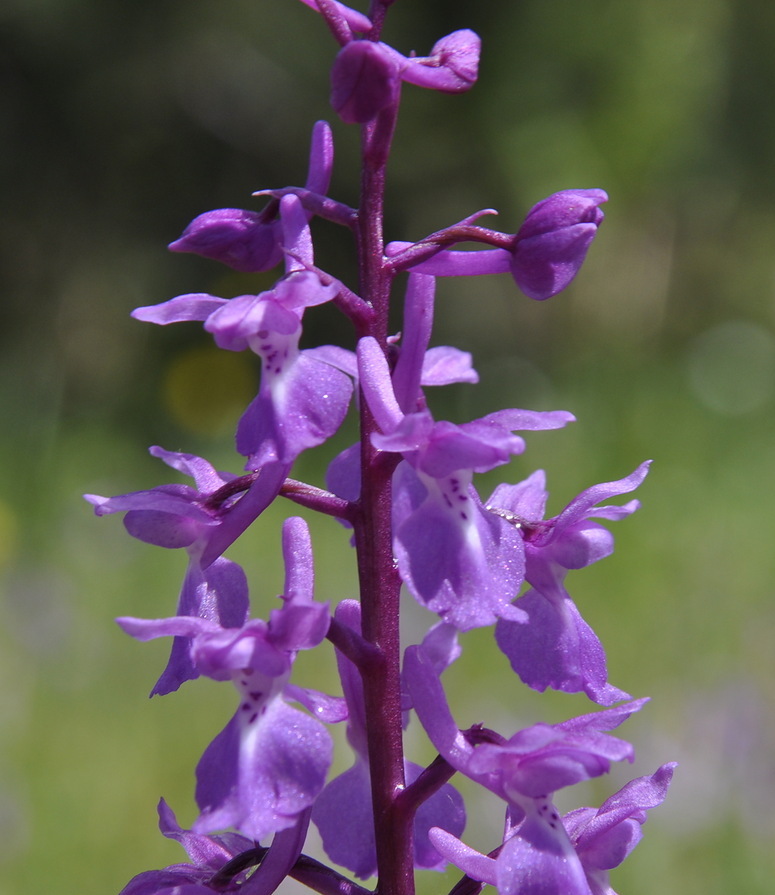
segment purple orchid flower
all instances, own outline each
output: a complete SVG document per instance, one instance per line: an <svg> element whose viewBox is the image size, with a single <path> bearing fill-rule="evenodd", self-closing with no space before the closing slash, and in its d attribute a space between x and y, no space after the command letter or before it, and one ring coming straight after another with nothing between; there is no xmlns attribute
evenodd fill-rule
<svg viewBox="0 0 775 895"><path fill-rule="evenodd" d="M406 462L398 466L394 478L394 549L401 577L417 600L462 630L491 624L500 616L519 622L526 617L509 604L522 583L524 571L523 545L500 519L485 510L472 485L473 472L487 472L524 450L524 440L512 431L557 428L574 419L564 411L541 413L507 409L463 425L434 421L428 410L404 414L395 395L385 355L374 340L367 337L359 341L358 352L361 387L382 432L371 436L377 449L401 454Z"/></svg>
<svg viewBox="0 0 775 895"><path fill-rule="evenodd" d="M229 300L203 294L183 295L156 306L137 308L132 315L138 319L163 325L183 321L204 321L205 329L212 333L219 347L234 351L250 348L262 359L262 376L258 394L240 419L237 432L237 450L248 458L246 468L255 470L272 463L291 464L302 451L320 444L336 432L346 415L352 391L352 382L341 371L299 348L304 308L330 301L339 292L336 283L325 284L309 269L313 263L311 239L305 213L298 198L289 194L280 201L286 256L286 275L269 291L255 296L245 295Z"/></svg>
<svg viewBox="0 0 775 895"><path fill-rule="evenodd" d="M332 741L321 721L336 722L347 718L344 700L288 684L296 651L313 648L324 640L330 620L327 606L312 600L308 530L304 522L296 517L284 526L283 551L286 563L286 585L282 608L272 612L268 623L256 618L239 627L227 628L206 619L182 616L156 620L121 618L117 620L123 630L141 641L167 636L188 638L192 664L199 672L217 680L231 680L240 695L240 705L230 722L208 747L198 765L196 798L201 812L193 831L204 834L231 826L254 840L293 827L322 791L332 754ZM314 718L289 705L285 699L294 699L313 712Z"/></svg>
<svg viewBox="0 0 775 895"><path fill-rule="evenodd" d="M410 268L418 272L439 276L473 276L498 273L510 273L518 286L527 296L536 300L547 300L567 287L579 271L604 216L599 206L608 200L607 193L598 189L560 191L537 203L531 210L517 233L511 236L485 230L462 229L460 237L454 238L455 228L451 228L448 237L443 230L423 243L391 242L386 248L386 255L393 260L394 269ZM499 246L479 251L459 251L444 249L443 245L451 240L459 242L474 239ZM398 257L405 254L405 263L397 264Z"/></svg>
<svg viewBox="0 0 775 895"><path fill-rule="evenodd" d="M270 204L261 212L235 208L223 208L202 213L190 222L179 237L168 245L169 250L178 253L190 253L223 263L235 270L246 273L267 271L279 264L283 256L281 242L281 228L274 209Z"/></svg>
<svg viewBox="0 0 775 895"><path fill-rule="evenodd" d="M608 734L647 701L640 700L556 724L537 724L520 731L507 740L491 732L477 731L468 736L459 730L449 710L439 675L445 661L423 645L406 649L404 664L404 678L413 706L429 738L450 765L505 800L507 807L507 821L503 844L495 860L477 853L443 830L430 831L431 840L439 852L471 877L497 886L500 895L592 895L586 873L580 857L550 798L557 790L608 772L612 761L633 760L634 750L630 744Z"/></svg>
<svg viewBox="0 0 775 895"><path fill-rule="evenodd" d="M382 110L397 104L400 91L400 69L394 57L379 44L368 40L355 40L346 44L338 53L331 72L331 105L344 122L363 124L369 122Z"/></svg>
<svg viewBox="0 0 775 895"><path fill-rule="evenodd" d="M182 235L167 247L173 252L192 253L221 262L240 272L263 272L275 267L283 258L283 227L277 216L278 202L271 202L260 212L229 208L205 212L197 217L187 226ZM304 190L324 195L329 188L333 164L333 141L330 128L325 121L318 121L313 128L308 174Z"/></svg>
<svg viewBox="0 0 775 895"><path fill-rule="evenodd" d="M580 494L558 516L543 520L547 497L544 473L540 469L519 485L499 485L487 502L486 507L520 529L525 544L525 577L532 588L514 602L528 617L527 624L515 624L500 619L496 627L496 641L509 660L513 669L528 686L543 693L547 687L568 692L584 692L598 704L609 705L629 695L608 683L605 654L598 637L582 617L564 586L564 580L569 570L583 568L609 555L613 550L613 536L592 518L615 520L631 515L640 505L636 499L620 506L597 506L600 502L634 490L643 482L650 464L648 460L623 479L593 486Z"/></svg>
<svg viewBox="0 0 775 895"><path fill-rule="evenodd" d="M107 498L91 494L84 496L94 507L97 516L124 511L124 524L131 535L147 543L168 548L186 548L189 560L177 607L177 614L185 616L196 616L227 627L238 627L246 621L249 605L247 581L241 567L220 555L275 499L290 467L281 464L267 465L253 481L246 482L231 474L218 472L204 459L190 454L170 452L154 445L150 450L151 454L194 479L195 486L174 484ZM177 689L185 680L194 679L200 675L191 662L186 639L175 638L167 665L150 694L165 694Z"/></svg>
<svg viewBox="0 0 775 895"><path fill-rule="evenodd" d="M599 206L609 198L601 189L586 190L567 190L556 193L541 201L532 208L516 235L510 262L510 270L519 288L530 298L543 300L560 292L570 283L579 271L604 216Z"/></svg>
<svg viewBox="0 0 775 895"><path fill-rule="evenodd" d="M415 85L450 93L464 92L470 89L477 81L481 42L479 36L470 29L460 29L438 40L434 45L429 56L425 57L414 56L402 57L404 66L401 75L403 80Z"/></svg>
<svg viewBox="0 0 775 895"><path fill-rule="evenodd" d="M616 895L609 882L609 870L620 865L640 841L647 811L663 803L677 763L670 762L660 766L654 774L634 779L603 803L599 809L587 808L576 809L564 815L563 822L586 874L592 895Z"/></svg>
<svg viewBox="0 0 775 895"><path fill-rule="evenodd" d="M243 891L240 886L246 876L245 872L235 874L229 887L216 889L209 884L212 878L238 854L253 848L254 842L235 833L223 833L215 835L205 835L183 830L179 825L173 812L162 798L158 806L159 829L165 837L179 842L187 852L191 863L174 864L162 870L146 871L133 878L121 891L120 895L191 895L203 895L207 893L228 893Z"/></svg>
<svg viewBox="0 0 775 895"><path fill-rule="evenodd" d="M160 831L168 838L178 841L186 849L191 862L172 865L162 870L142 873L129 882L119 895L228 895L233 892L242 895L271 895L291 870L300 855L309 824L309 810L303 812L296 824L275 834L269 848L257 847L255 842L235 833L207 835L181 829L173 813L162 799L158 807Z"/></svg>
<svg viewBox="0 0 775 895"><path fill-rule="evenodd" d="M484 855L442 830L430 830L430 837L438 849L456 866L473 879L496 886L501 895L522 895L526 892L544 895L616 895L609 882L609 871L622 863L640 840L648 809L655 808L665 800L676 762L663 764L653 775L633 779L598 808L584 808L573 810L561 818L550 805L529 825L527 816L513 830L511 821L497 858ZM541 824L547 826L553 832L549 835L541 835Z"/></svg>
<svg viewBox="0 0 775 895"><path fill-rule="evenodd" d="M351 40L342 47L333 65L331 77L332 85L331 104L345 122L365 124L375 118L381 110L397 106L402 80L420 86L447 92L459 93L470 89L477 79L481 40L471 30L461 30L448 35L437 42L428 57L404 56L386 44L367 40Z"/></svg>
<svg viewBox="0 0 775 895"><path fill-rule="evenodd" d="M327 784L313 807L312 818L320 832L325 850L331 860L347 868L364 880L377 871L377 856L370 794L371 788L366 731L365 707L360 673L352 662L337 651L337 662L348 711L347 738L356 756L353 766ZM460 836L465 825L465 810L461 796L451 785L445 784L419 807L414 819L414 865L418 868L442 871L447 864L429 841L428 830L438 827ZM360 634L360 603L349 600L339 603L336 612L337 621ZM404 767L407 785L419 777L422 767L406 760Z"/></svg>

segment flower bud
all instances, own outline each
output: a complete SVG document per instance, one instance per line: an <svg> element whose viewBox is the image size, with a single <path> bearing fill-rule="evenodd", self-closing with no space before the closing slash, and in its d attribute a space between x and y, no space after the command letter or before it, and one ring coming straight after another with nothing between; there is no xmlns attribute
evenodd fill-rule
<svg viewBox="0 0 775 895"><path fill-rule="evenodd" d="M369 40L356 40L345 45L337 55L331 72L331 104L344 122L364 124L372 120L383 109L397 102L400 86L400 76L399 67L392 55L379 45Z"/></svg>
<svg viewBox="0 0 775 895"><path fill-rule="evenodd" d="M515 236L510 264L511 272L519 288L528 296L537 300L544 300L558 293L570 283L580 269L590 245L604 216L599 206L609 198L602 189L566 190L553 194L533 207Z"/></svg>
<svg viewBox="0 0 775 895"><path fill-rule="evenodd" d="M282 252L279 240L280 233L278 221L266 222L260 213L238 209L226 208L203 213L191 222L180 237L168 246L171 251L197 254L223 263L240 272L264 272L277 265L282 258Z"/></svg>

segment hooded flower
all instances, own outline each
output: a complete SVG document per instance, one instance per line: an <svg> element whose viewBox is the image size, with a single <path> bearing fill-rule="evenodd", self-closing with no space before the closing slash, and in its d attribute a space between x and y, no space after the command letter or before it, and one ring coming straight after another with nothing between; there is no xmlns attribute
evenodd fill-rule
<svg viewBox="0 0 775 895"><path fill-rule="evenodd" d="M503 895L616 895L609 882L609 871L622 863L642 838L641 829L647 818L647 810L659 806L665 799L675 766L674 761L663 765L652 775L633 779L598 808L582 808L573 810L561 818L548 800L539 804L537 811L514 823L509 812L506 835L496 858L483 855L442 830L430 830L430 837L438 849L454 864L472 879L495 886Z"/></svg>
<svg viewBox="0 0 775 895"><path fill-rule="evenodd" d="M193 830L198 834L231 827L255 840L296 825L323 788L332 753L331 738L319 719L338 722L347 716L343 701L288 683L297 650L315 648L325 636L329 623L328 608L312 600L307 528L300 518L286 522L283 547L286 564L286 589L282 608L272 611L269 623L254 618L238 628L225 628L204 618L179 617L155 620L128 618L117 619L123 630L141 641L169 635L188 639L192 664L199 672L217 680L231 680L240 695L240 705L230 722L208 747L198 765L196 798L201 812ZM312 717L288 704L287 699L299 701L316 715Z"/></svg>
<svg viewBox="0 0 775 895"><path fill-rule="evenodd" d="M643 705L644 700L573 718L559 724L535 724L506 739L492 732L474 729L466 734L458 729L449 710L439 676L445 662L423 645L406 649L403 676L414 708L431 741L450 765L500 797L507 805L507 822L502 846L494 859L474 851L445 831L431 830L430 839L441 853L471 877L497 886L500 895L592 895L586 868L574 843L550 798L557 790L608 772L612 761L633 760L633 746L608 733ZM629 810L616 816L619 821L639 814L629 802Z"/></svg>
<svg viewBox="0 0 775 895"><path fill-rule="evenodd" d="M650 463L646 462L624 479L592 486L580 494L558 516L543 520L547 497L544 472L539 470L519 485L499 485L487 502L488 509L510 522L522 533L525 549L525 578L533 587L513 603L527 613L527 623L516 625L504 620L496 626L496 641L524 683L536 690L543 691L548 687L568 692L583 691L598 704L609 705L629 695L608 684L605 654L599 639L582 617L565 588L564 581L569 570L584 568L613 552L613 536L593 518L613 520L627 517L639 507L637 499L620 506L598 506L599 502L633 491L645 479Z"/></svg>
<svg viewBox="0 0 775 895"><path fill-rule="evenodd" d="M402 580L419 602L462 630L492 624L498 616L520 621L525 617L508 604L524 580L523 547L514 530L484 509L472 484L473 473L489 471L524 450L524 442L513 430L555 429L574 419L566 412L537 413L518 410L502 410L469 423L435 422L427 409L405 414L397 400L384 354L373 338L365 337L358 344L359 376L361 387L382 432L372 435L374 447L404 456L394 476L394 550Z"/></svg>
<svg viewBox="0 0 775 895"><path fill-rule="evenodd" d="M219 261L240 272L263 272L275 267L283 258L283 228L277 213L278 203L272 201L260 212L232 208L218 209L201 214L188 225L180 237L168 246L172 252L197 254L210 259ZM333 163L333 142L330 128L326 122L318 121L313 129L308 173L305 190L325 195L329 187Z"/></svg>
<svg viewBox="0 0 775 895"><path fill-rule="evenodd" d="M335 282L325 286L316 274L308 269L313 263L311 239L305 213L297 197L288 194L280 202L286 257L286 274L270 291L254 295L245 295L229 300L203 294L183 295L156 306L138 308L133 314L137 319L162 324L185 321L204 321L205 329L213 335L219 347L234 351L251 349L262 359L262 376L258 394L242 416L237 429L237 450L248 458L247 469L258 469L269 463L292 463L301 452L324 442L339 428L346 414L352 390L351 380L338 369L299 348L304 309L332 300L339 290Z"/></svg>
<svg viewBox="0 0 775 895"><path fill-rule="evenodd" d="M469 90L477 79L481 41L474 32L466 29L451 33L437 42L428 57L405 56L386 44L364 39L348 40L339 52L333 64L331 75L331 105L345 122L364 124L374 119L382 110L397 106L400 94L401 81L445 92L457 93Z"/></svg>
<svg viewBox="0 0 775 895"><path fill-rule="evenodd" d="M234 833L207 835L181 829L174 815L162 799L158 807L160 829L165 837L178 841L188 853L191 862L175 864L161 870L141 873L129 882L119 895L232 895L271 895L291 870L300 854L309 824L309 811L303 812L294 826L276 833L269 848L262 848L253 841Z"/></svg>
<svg viewBox="0 0 775 895"><path fill-rule="evenodd" d="M245 852L253 847L252 841L233 833L224 833L217 835L204 835L184 830L179 825L174 813L162 798L158 806L159 829L165 837L179 842L187 852L191 863L174 864L161 870L147 871L133 878L121 891L120 895L201 895L218 892L227 893L242 891L240 885L244 881L245 873L235 874L227 888L216 888L210 884L214 876L238 854Z"/></svg>
<svg viewBox="0 0 775 895"><path fill-rule="evenodd" d="M185 548L188 555L188 565L178 602L177 613L184 616L196 616L227 627L240 626L247 617L249 603L247 582L241 567L220 555L274 500L287 476L288 466L280 464L267 465L257 476L243 478L217 471L205 460L194 455L167 451L159 447L152 447L149 453L194 479L195 486L174 484L108 498L90 494L84 496L93 505L98 516L125 511L124 524L131 535L147 543L168 548ZM169 693L178 688L183 681L195 678L200 674L191 663L186 640L175 637L168 663L150 695Z"/></svg>
<svg viewBox="0 0 775 895"><path fill-rule="evenodd" d="M616 895L609 883L609 870L619 866L637 845L642 837L642 825L646 822L647 811L661 804L666 797L676 763L670 762L663 765L652 775L634 779L603 803L599 809L589 808L576 809L563 816L563 823L584 869L592 895Z"/></svg>

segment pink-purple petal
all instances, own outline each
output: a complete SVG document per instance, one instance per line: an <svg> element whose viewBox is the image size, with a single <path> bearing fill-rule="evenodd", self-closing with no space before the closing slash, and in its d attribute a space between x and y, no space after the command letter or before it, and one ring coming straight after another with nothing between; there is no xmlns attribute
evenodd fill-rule
<svg viewBox="0 0 775 895"><path fill-rule="evenodd" d="M462 29L445 36L437 41L428 57L409 57L402 72L402 79L412 84L445 92L457 93L466 91L472 87L477 80L481 41L477 34L469 29Z"/></svg>
<svg viewBox="0 0 775 895"><path fill-rule="evenodd" d="M501 615L523 619L522 613L509 605L523 578L524 564L523 544L518 532L493 515L485 512L472 495L471 516L463 520L432 498L426 500L405 518L396 520L394 548L402 579L417 600L462 631L491 624Z"/></svg>
<svg viewBox="0 0 775 895"><path fill-rule="evenodd" d="M521 825L518 832L505 843L496 863L497 871L497 886L499 895L592 895L582 866L558 817L550 806L542 813L539 805L532 809Z"/></svg>
<svg viewBox="0 0 775 895"><path fill-rule="evenodd" d="M631 474L619 480L595 485L582 492L568 504L556 519L555 529L560 530L566 525L593 514L592 510L602 501L633 491L643 482L649 470L651 464L650 460L643 463Z"/></svg>
<svg viewBox="0 0 775 895"><path fill-rule="evenodd" d="M443 829L434 828L429 831L429 838L434 847L444 858L473 879L495 886L497 882L497 869L495 859L487 856L466 845L457 838Z"/></svg>
<svg viewBox="0 0 775 895"><path fill-rule="evenodd" d="M226 304L228 300L203 293L195 293L178 296L163 303L152 306L139 307L132 312L131 316L141 321L165 325L178 322L204 321L213 313Z"/></svg>
<svg viewBox="0 0 775 895"><path fill-rule="evenodd" d="M282 258L279 228L276 220L267 220L262 213L232 208L225 208L199 214L185 229L182 235L167 246L172 252L191 253L222 262L233 269L243 272L261 272L269 270L278 264Z"/></svg>
<svg viewBox="0 0 775 895"><path fill-rule="evenodd" d="M608 684L605 654L598 638L569 599L554 602L535 590L530 590L515 602L515 606L527 612L528 622L520 625L502 619L497 622L495 634L498 647L508 658L512 668L526 685L539 692L544 692L547 687L570 693L583 691L594 701L602 705L610 705L617 701L628 698L628 694Z"/></svg>
<svg viewBox="0 0 775 895"><path fill-rule="evenodd" d="M393 432L403 420L404 414L395 396L387 360L383 351L373 337L368 336L359 340L357 350L359 381L368 405L383 433L388 434Z"/></svg>
<svg viewBox="0 0 775 895"><path fill-rule="evenodd" d="M375 874L377 864L371 798L371 788L368 764L363 760L358 760L353 766L328 783L316 801L312 813L312 818L320 833L324 850L331 861L348 869L359 878L365 879Z"/></svg>
<svg viewBox="0 0 775 895"><path fill-rule="evenodd" d="M207 832L232 827L249 837L258 840L272 833L292 827L300 813L312 805L322 789L331 760L332 746L329 735L318 721L276 699L269 700L262 716L251 725L238 722L236 716L209 746L198 765L196 797L201 813L194 827L196 832Z"/></svg>
<svg viewBox="0 0 775 895"><path fill-rule="evenodd" d="M400 69L392 53L386 52L381 44L366 40L356 40L348 43L340 50L334 62L331 74L331 105L345 123L364 124L372 120L385 108L396 105L400 91Z"/></svg>
<svg viewBox="0 0 775 895"><path fill-rule="evenodd" d="M258 395L248 407L239 422L237 432L237 450L248 458L248 469L258 469L269 463L292 463L301 452L322 443L337 431L346 416L352 390L352 382L347 376L335 368L301 352L293 363L279 376L274 376L265 370Z"/></svg>
<svg viewBox="0 0 775 895"><path fill-rule="evenodd" d="M472 365L472 357L470 353L448 346L439 346L428 349L423 360L421 379L421 384L425 386L440 386L459 382L476 383L480 380L478 374Z"/></svg>
<svg viewBox="0 0 775 895"><path fill-rule="evenodd" d="M334 157L334 146L331 128L326 121L320 120L313 126L307 176L305 188L310 191L323 195L327 193L329 188L333 169Z"/></svg>
<svg viewBox="0 0 775 895"><path fill-rule="evenodd" d="M432 327L434 310L435 278L413 273L409 277L404 302L404 312L402 336L398 357L392 375L392 380L396 398L403 412L410 413L416 410L420 393L420 386L428 356L427 351Z"/></svg>

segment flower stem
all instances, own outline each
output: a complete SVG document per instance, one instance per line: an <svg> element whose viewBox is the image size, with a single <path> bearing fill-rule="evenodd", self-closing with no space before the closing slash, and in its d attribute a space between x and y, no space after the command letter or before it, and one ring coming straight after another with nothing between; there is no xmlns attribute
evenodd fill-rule
<svg viewBox="0 0 775 895"><path fill-rule="evenodd" d="M358 516L354 524L361 594L363 638L378 649L380 660L362 669L378 870L379 895L414 895L412 817L400 809L396 799L405 788L401 702L399 614L400 581L392 556L392 476L397 458L376 451L370 438L378 428L365 398L361 393L361 491ZM386 109L362 129L362 173L358 236L361 296L371 305L374 315L366 331L386 349L391 275L384 265L383 210L386 164L398 109Z"/></svg>

